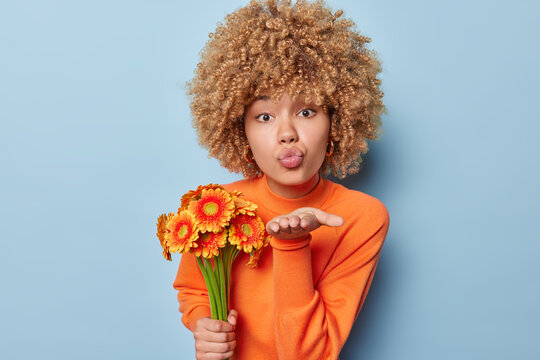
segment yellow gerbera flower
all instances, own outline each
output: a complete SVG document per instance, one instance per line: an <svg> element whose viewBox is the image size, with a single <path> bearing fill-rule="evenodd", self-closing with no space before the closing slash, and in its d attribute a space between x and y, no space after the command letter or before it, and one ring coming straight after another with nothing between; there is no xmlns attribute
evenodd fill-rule
<svg viewBox="0 0 540 360"><path fill-rule="evenodd" d="M161 214L157 219L157 236L163 249L163 255L165 259L171 261L171 254L169 248L169 247L166 243L165 239L165 235L167 232L166 226L168 221L174 216L174 213L170 213L168 214Z"/></svg>
<svg viewBox="0 0 540 360"><path fill-rule="evenodd" d="M198 247L197 243L195 242L199 237L196 218L188 211L184 210L179 213L174 215L167 223L166 227L167 231L164 236L166 244L168 247L170 252L176 252L181 253L189 251L193 247Z"/></svg>
<svg viewBox="0 0 540 360"><path fill-rule="evenodd" d="M224 188L219 185L215 184L209 184L207 185L201 185L195 190L191 190L182 196L181 201L181 206L178 211L179 212L182 210L186 210L188 207L190 202L194 200L196 200L195 201L200 199L202 195L202 190L207 189L207 190L212 189L219 189L224 190Z"/></svg>
<svg viewBox="0 0 540 360"><path fill-rule="evenodd" d="M230 223L229 232L229 242L234 245L236 245L239 250L243 250L244 252L249 253L262 247L265 239L265 228L261 219L257 216L251 216L244 214L240 214L233 218Z"/></svg>
<svg viewBox="0 0 540 360"><path fill-rule="evenodd" d="M234 203L229 193L219 188L214 189L202 189L200 199L196 201L192 201L188 206L188 210L193 213L198 222L198 226L201 232L220 232L223 227L227 226L234 212Z"/></svg>
<svg viewBox="0 0 540 360"><path fill-rule="evenodd" d="M227 244L227 230L225 229L218 233L209 232L201 233L197 242L199 247L193 249L191 252L198 256L202 256L208 259L212 258L218 255L221 247L222 248Z"/></svg>

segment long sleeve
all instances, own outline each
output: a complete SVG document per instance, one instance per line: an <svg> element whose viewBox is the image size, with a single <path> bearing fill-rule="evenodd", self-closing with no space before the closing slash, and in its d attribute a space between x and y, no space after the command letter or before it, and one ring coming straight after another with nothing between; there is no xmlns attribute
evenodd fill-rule
<svg viewBox="0 0 540 360"><path fill-rule="evenodd" d="M178 300L180 305L179 310L183 313L182 320L183 324L192 331L194 330L197 320L204 317L210 317L210 310L208 292L203 278L194 255L188 253L182 255L176 279L173 286L178 292Z"/></svg>
<svg viewBox="0 0 540 360"><path fill-rule="evenodd" d="M310 236L294 241L272 239L274 279L275 319L274 329L279 360L294 359L337 359L344 344L369 288L387 231L389 222L386 210L382 207L379 211L377 224L371 223L370 234L363 229L353 225L342 235L349 239L342 240L317 284L313 285ZM360 238L350 241L355 235Z"/></svg>

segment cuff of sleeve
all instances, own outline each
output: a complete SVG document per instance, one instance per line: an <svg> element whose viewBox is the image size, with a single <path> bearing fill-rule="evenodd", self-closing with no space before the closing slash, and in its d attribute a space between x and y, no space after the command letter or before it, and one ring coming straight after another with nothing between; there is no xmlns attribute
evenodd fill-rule
<svg viewBox="0 0 540 360"><path fill-rule="evenodd" d="M276 250L287 251L292 251L300 249L305 247L309 245L311 240L311 234L307 233L305 236L295 239L284 240L282 239L278 239L272 236L270 242L271 247Z"/></svg>
<svg viewBox="0 0 540 360"><path fill-rule="evenodd" d="M198 320L204 317L211 317L210 309L208 307L204 306L198 306L192 311L189 317L188 323L188 327L192 332L195 330L196 324Z"/></svg>

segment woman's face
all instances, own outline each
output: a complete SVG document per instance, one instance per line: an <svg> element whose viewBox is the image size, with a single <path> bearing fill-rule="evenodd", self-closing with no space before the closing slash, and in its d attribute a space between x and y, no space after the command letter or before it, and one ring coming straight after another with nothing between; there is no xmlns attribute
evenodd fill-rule
<svg viewBox="0 0 540 360"><path fill-rule="evenodd" d="M328 114L323 111L322 107L312 104L307 104L300 99L294 100L285 92L278 103L274 103L269 97L260 97L246 108L245 117L245 132L255 160L260 169L266 174L269 186L277 194L286 197L299 197L312 190L318 181L318 173L325 156L329 136L330 122Z"/></svg>

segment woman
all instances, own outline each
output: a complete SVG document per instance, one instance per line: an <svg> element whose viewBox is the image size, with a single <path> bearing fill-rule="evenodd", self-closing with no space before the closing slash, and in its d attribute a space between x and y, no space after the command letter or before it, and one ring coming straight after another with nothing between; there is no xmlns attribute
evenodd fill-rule
<svg viewBox="0 0 540 360"><path fill-rule="evenodd" d="M377 137L383 105L378 74L380 67L374 54L363 46L371 40L354 32L352 20L340 19L342 12L332 13L323 3L252 1L249 5L228 15L224 25L219 25L202 52L202 57L190 86L191 108L201 144L229 170L243 173L246 179L224 186L228 191L237 190L259 206L258 212L271 236L270 248L262 252L258 269L249 269L238 260L233 267L230 305L232 309L227 322L211 319L206 287L193 255L183 254L175 283L184 323L194 333L197 359L204 359L318 359L337 359L368 291L388 228L388 212L377 199L326 180L321 176L325 171L341 177L358 171L361 154L367 151L367 140Z"/></svg>

